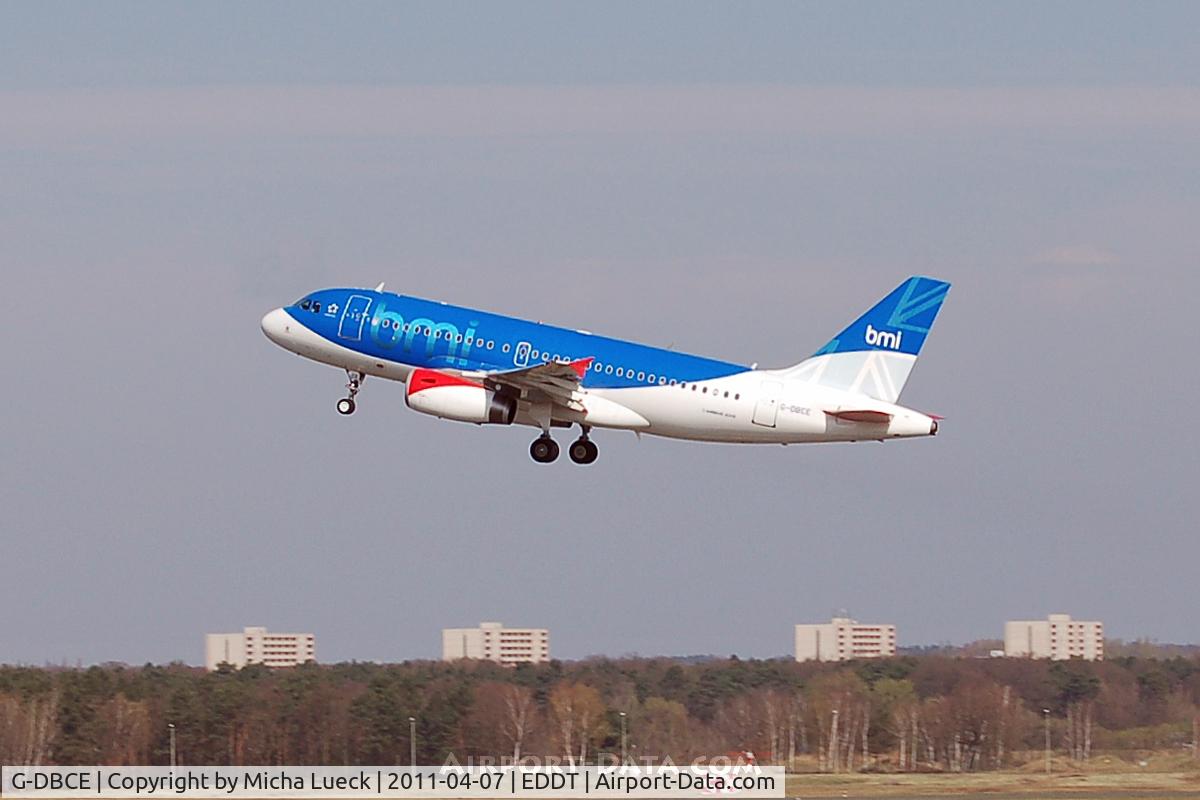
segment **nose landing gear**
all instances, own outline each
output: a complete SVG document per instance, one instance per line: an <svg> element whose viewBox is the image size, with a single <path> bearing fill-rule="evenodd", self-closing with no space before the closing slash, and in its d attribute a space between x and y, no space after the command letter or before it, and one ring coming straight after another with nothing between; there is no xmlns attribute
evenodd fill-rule
<svg viewBox="0 0 1200 800"><path fill-rule="evenodd" d="M354 371L350 370L346 370L348 381L346 385L348 392L348 396L337 401L336 407L339 414L348 415L353 414L356 408L355 398L360 389L362 384L366 377L364 373Z"/></svg>

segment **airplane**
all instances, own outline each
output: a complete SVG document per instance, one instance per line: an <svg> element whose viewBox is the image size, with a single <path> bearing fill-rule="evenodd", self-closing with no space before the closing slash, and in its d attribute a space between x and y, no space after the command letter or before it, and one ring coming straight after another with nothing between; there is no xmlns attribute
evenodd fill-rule
<svg viewBox="0 0 1200 800"><path fill-rule="evenodd" d="M368 375L403 382L407 407L435 417L483 425L521 425L541 429L529 450L534 462L551 464L561 452L550 431L578 425L582 433L567 449L572 462L591 465L598 457L592 429L631 430L638 434L707 442L770 444L873 441L936 435L940 418L896 404L951 284L921 275L909 278L810 357L794 365L777 369L761 369L530 321L383 291L384 283L374 289L332 288L308 293L291 305L270 311L261 320L261 329L272 342L298 355L346 371L348 395L336 401L339 414L354 414L357 396Z"/></svg>

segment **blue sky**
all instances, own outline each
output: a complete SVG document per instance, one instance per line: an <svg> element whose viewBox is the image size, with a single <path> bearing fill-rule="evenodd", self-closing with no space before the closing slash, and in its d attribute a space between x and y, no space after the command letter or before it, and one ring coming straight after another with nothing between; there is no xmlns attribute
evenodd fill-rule
<svg viewBox="0 0 1200 800"><path fill-rule="evenodd" d="M316 632L321 659L401 659L436 655L440 629L489 619L551 628L556 655L719 653L769 657L790 651L792 626L846 608L863 620L897 623L902 645L1001 636L1003 621L1061 611L1104 621L1110 636L1200 642L1194 614L1197 445L1187 409L1200 388L1195 368L1200 155L1200 56L1190 40L1200 15L1192 4L353 4L29 4L0 8L0 261L5 279L0 369L8 378L0 424L0 533L9 570L0 582L0 661L200 661L202 633L254 624ZM928 273L956 284L903 400L948 418L937 440L848 447L732 448L605 435L594 467L537 467L527 457L528 431L448 425L407 412L398 385L368 384L351 420L332 411L344 377L275 349L257 330L261 313L322 285L374 285L741 361L783 366L801 360L910 273Z"/></svg>

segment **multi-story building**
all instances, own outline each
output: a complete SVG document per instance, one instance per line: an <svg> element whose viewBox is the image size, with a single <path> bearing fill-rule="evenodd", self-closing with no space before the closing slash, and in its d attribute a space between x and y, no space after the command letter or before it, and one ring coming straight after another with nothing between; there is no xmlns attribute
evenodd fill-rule
<svg viewBox="0 0 1200 800"><path fill-rule="evenodd" d="M822 661L837 661L859 658L873 658L894 656L896 652L896 627L892 624L863 624L846 617L834 617L829 624L800 624L795 626L795 657L797 661L817 660Z"/></svg>
<svg viewBox="0 0 1200 800"><path fill-rule="evenodd" d="M205 665L209 671L216 670L221 663L227 663L239 669L248 664L261 664L271 667L291 667L310 661L315 661L315 636L310 633L270 633L263 627L245 627L242 633L206 634Z"/></svg>
<svg viewBox="0 0 1200 800"><path fill-rule="evenodd" d="M547 629L506 628L499 622L483 622L476 628L460 628L442 629L442 659L447 661L465 658L487 660L506 665L544 662L549 660L549 633Z"/></svg>
<svg viewBox="0 0 1200 800"><path fill-rule="evenodd" d="M1074 621L1067 614L1050 614L1046 620L1009 621L1005 623L1005 655L1013 657L1048 658L1054 660L1067 660L1073 658L1088 660L1104 660L1104 635L1102 622L1096 621Z"/></svg>

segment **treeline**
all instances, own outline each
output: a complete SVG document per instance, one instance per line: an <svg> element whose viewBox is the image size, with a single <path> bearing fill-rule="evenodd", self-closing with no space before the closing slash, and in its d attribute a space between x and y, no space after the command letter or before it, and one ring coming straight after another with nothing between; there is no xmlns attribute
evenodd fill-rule
<svg viewBox="0 0 1200 800"><path fill-rule="evenodd" d="M738 659L685 663L667 659L588 660L508 669L482 662L312 665L277 672L260 667L206 673L183 665L70 669L0 667L0 764L166 764L170 757L169 723L174 725L178 764L409 764L411 717L415 719L417 761L422 764L550 757L576 762L619 757L623 746L630 759L683 762L749 751L760 762L817 770L983 770L1022 763L1041 750L1047 717L1058 756L1086 762L1097 751L1192 747L1200 722L1200 658L1144 659L1124 658L1098 663L923 656L834 664Z"/></svg>

